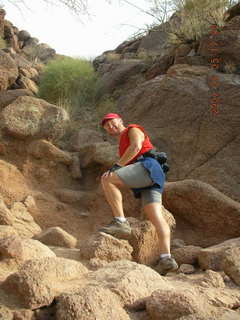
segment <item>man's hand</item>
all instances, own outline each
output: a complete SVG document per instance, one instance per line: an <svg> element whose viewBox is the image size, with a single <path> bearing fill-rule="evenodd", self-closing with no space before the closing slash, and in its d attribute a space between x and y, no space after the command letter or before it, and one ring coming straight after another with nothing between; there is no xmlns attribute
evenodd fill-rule
<svg viewBox="0 0 240 320"><path fill-rule="evenodd" d="M115 171L123 167L117 164L114 164L111 168L102 175L102 177L107 177L108 176Z"/></svg>
<svg viewBox="0 0 240 320"><path fill-rule="evenodd" d="M108 170L111 172L113 172L123 167L117 164L115 164Z"/></svg>

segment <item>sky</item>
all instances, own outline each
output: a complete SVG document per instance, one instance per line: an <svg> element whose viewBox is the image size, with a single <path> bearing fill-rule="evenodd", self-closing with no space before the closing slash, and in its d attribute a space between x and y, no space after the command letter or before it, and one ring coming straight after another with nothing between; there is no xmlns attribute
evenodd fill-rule
<svg viewBox="0 0 240 320"><path fill-rule="evenodd" d="M40 43L46 43L56 50L57 53L75 57L83 57L92 59L100 55L105 51L114 49L138 30L153 22L152 18L133 7L126 4L121 3L117 0L113 0L111 5L104 0L89 0L89 10L92 16L89 18L83 16L77 17L69 11L66 7L60 6L56 7L48 4L42 0L25 0L28 9L21 6L21 11L6 0L0 0L0 4L3 4L7 14L5 18L10 21L20 30L26 30L34 37L38 38ZM149 7L146 0L138 0L134 2L141 8L146 9Z"/></svg>

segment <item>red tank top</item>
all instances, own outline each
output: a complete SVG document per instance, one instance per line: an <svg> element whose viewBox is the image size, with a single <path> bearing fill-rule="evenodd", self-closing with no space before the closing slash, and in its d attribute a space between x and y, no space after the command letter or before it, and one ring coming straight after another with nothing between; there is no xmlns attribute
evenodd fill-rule
<svg viewBox="0 0 240 320"><path fill-rule="evenodd" d="M149 138L144 129L144 128L139 125L135 124L131 124L121 133L120 137L119 148L119 156L122 157L122 156L130 144L130 140L128 136L128 132L130 129L135 127L136 128L140 129L144 134L145 138L143 142L142 147L138 154L130 161L127 164L127 165L133 163L139 156L153 148L153 146L151 143Z"/></svg>

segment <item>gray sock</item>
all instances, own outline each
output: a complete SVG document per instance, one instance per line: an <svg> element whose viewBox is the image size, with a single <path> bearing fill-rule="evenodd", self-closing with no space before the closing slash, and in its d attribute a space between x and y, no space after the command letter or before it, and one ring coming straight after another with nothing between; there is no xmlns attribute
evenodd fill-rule
<svg viewBox="0 0 240 320"><path fill-rule="evenodd" d="M120 222L125 222L128 220L124 217L115 217L116 220Z"/></svg>
<svg viewBox="0 0 240 320"><path fill-rule="evenodd" d="M171 257L171 254L165 253L167 254L160 254L160 259L169 258Z"/></svg>

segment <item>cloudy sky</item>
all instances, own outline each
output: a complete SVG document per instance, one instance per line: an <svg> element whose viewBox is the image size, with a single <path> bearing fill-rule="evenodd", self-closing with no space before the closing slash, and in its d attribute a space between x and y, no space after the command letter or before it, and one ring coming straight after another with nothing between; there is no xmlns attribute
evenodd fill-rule
<svg viewBox="0 0 240 320"><path fill-rule="evenodd" d="M41 43L47 43L60 54L64 54L70 56L93 58L107 50L111 50L115 48L140 28L142 28L148 24L152 23L152 18L133 7L126 4L119 4L119 0L113 0L111 5L104 0L89 0L89 9L91 13L91 17L76 17L64 7L58 7L47 4L42 0L25 0L28 9L21 7L21 11L7 1L0 0L0 5L2 2L7 13L6 19L10 21L20 30L24 29L30 32L31 36L38 38ZM147 9L149 6L145 0L138 0L134 2L143 9Z"/></svg>

